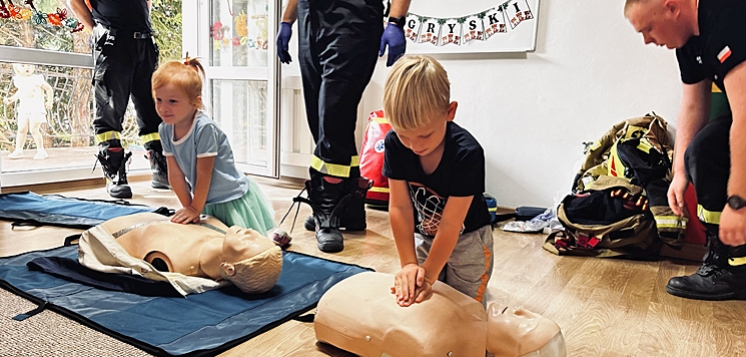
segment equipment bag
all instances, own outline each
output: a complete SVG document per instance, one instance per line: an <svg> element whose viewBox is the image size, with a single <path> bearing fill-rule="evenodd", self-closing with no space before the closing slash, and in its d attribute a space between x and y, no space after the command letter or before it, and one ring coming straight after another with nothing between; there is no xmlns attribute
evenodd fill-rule
<svg viewBox="0 0 746 357"><path fill-rule="evenodd" d="M558 218L566 230L552 233L545 243L545 249L557 254L570 254L606 257L624 255L648 255L657 253L661 241L678 248L683 244L686 218L676 216L669 208L666 195L671 178L671 166L673 150L664 119L654 114L649 114L642 117L629 119L616 124L587 150L585 161L573 181L573 193L565 198L558 209Z"/></svg>
<svg viewBox="0 0 746 357"><path fill-rule="evenodd" d="M388 178L382 175L382 171L384 160L385 138L387 134L392 128L389 122L385 119L383 111L379 110L371 113L368 119L368 123L363 141L360 157L360 166L361 176L365 177L373 181L373 185L368 191L366 197L366 202L371 208L388 209L389 193Z"/></svg>
<svg viewBox="0 0 746 357"><path fill-rule="evenodd" d="M644 202L641 188L621 178L603 176L593 182L587 191L567 196L558 207L557 214L559 221L564 225L564 230L551 232L544 245L544 249L559 255L576 255L602 257L613 257L627 255L636 257L655 255L660 247L658 236L652 214Z"/></svg>

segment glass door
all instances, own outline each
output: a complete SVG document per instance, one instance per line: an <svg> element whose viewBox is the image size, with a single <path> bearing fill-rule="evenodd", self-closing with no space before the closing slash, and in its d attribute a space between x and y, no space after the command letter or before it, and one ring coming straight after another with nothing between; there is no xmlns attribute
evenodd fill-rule
<svg viewBox="0 0 746 357"><path fill-rule="evenodd" d="M198 24L193 42L184 41L185 50L190 51L190 56L200 57L205 65L206 79L204 87L207 110L211 117L227 135L234 153L237 167L247 173L279 178L278 101L278 62L276 58L273 39L279 16L279 0L200 0L195 2L193 8L185 11L185 24L189 17L197 19ZM185 31L185 40L189 36Z"/></svg>

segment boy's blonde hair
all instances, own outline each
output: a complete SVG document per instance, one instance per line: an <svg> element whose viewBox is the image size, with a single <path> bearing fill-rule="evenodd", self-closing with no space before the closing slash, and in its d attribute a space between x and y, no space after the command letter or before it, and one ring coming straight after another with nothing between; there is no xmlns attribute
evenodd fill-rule
<svg viewBox="0 0 746 357"><path fill-rule="evenodd" d="M428 117L432 114L439 114L447 111L450 101L450 83L446 72L439 62L430 56L414 55L406 55L396 61L385 83L383 101L385 116L395 129L413 130L428 124Z"/></svg>
<svg viewBox="0 0 746 357"><path fill-rule="evenodd" d="M204 69L198 59L187 57L184 61L169 61L159 66L152 76L152 94L155 98L155 90L167 84L172 84L176 86L186 93L191 103L196 105L199 110L205 108L201 99L202 89L202 77L204 74Z"/></svg>

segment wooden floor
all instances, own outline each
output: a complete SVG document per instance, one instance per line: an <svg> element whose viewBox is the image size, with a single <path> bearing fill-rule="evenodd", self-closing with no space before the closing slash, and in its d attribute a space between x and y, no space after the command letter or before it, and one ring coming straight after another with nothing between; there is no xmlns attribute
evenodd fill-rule
<svg viewBox="0 0 746 357"><path fill-rule="evenodd" d="M544 235L514 234L495 229L495 268L489 287L489 299L510 305L522 305L557 322L563 330L570 356L674 356L678 357L711 356L746 356L746 301L710 302L681 299L667 294L664 288L668 279L674 276L693 273L698 266L690 262L664 260L649 262L568 257L559 257L542 250ZM368 210L368 232L346 235L345 250L337 255L318 252L312 232L304 232L301 220L311 211L303 206L294 232L291 250L374 268L379 272L393 273L397 271L398 260L386 212ZM342 351L316 342L311 324L290 321L226 352L222 356L350 356ZM0 256L7 256L27 251L61 246L65 236L79 232L75 230L45 227L29 230L10 230L10 225L0 220ZM256 178L270 199L279 220L300 188L298 183ZM134 202L176 208L178 203L172 192L152 190L146 181L133 182ZM58 185L50 188L34 188L37 193L59 193L69 196L92 198L108 198L103 187L74 188ZM290 230L291 215L282 227Z"/></svg>

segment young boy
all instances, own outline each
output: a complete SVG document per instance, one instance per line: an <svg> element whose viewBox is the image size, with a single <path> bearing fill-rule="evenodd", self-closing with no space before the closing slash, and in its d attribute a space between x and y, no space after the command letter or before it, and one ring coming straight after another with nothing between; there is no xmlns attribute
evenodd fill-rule
<svg viewBox="0 0 746 357"><path fill-rule="evenodd" d="M450 84L445 69L434 59L427 56L405 56L396 62L387 79L384 90L384 111L393 128L386 137L383 174L389 178L390 194L389 215L402 269L395 277L395 285L391 290L400 306L409 306L427 299L432 292L432 285L437 279L485 304L484 296L493 268L493 243L489 212L483 194L485 187L485 163L483 149L472 135L453 121L458 103L450 100Z"/></svg>

